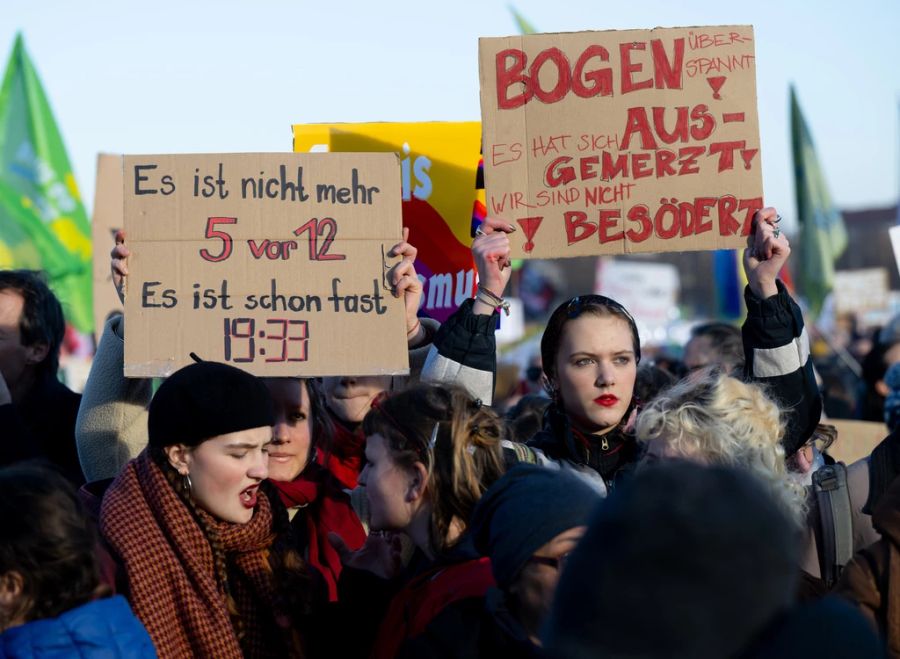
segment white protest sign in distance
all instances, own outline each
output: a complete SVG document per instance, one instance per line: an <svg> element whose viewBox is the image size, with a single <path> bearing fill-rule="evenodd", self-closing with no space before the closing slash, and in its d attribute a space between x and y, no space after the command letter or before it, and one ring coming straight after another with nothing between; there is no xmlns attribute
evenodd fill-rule
<svg viewBox="0 0 900 659"><path fill-rule="evenodd" d="M513 244L514 257L535 258L732 248L743 246L754 214L763 205L755 74L754 34L751 26L704 27L530 35L480 39L480 68L485 182L488 213L516 223L522 230Z"/></svg>
<svg viewBox="0 0 900 659"><path fill-rule="evenodd" d="M834 276L833 290L835 310L838 314L851 313L862 313L884 309L888 307L889 284L889 276L886 268L867 268L865 269L835 271Z"/></svg>
<svg viewBox="0 0 900 659"><path fill-rule="evenodd" d="M625 261L606 256L598 258L595 287L595 292L618 301L630 311L638 326L641 338L652 346L665 343L670 325L679 317L678 306L680 290L680 276L677 268L672 264L640 261Z"/></svg>
<svg viewBox="0 0 900 659"><path fill-rule="evenodd" d="M124 162L125 229L131 253L126 298L125 376L133 377L166 376L192 361L191 352L205 360L229 363L258 375L286 376L354 375L408 373L404 303L393 297L385 280L389 248L401 240L401 192L399 159L392 153L355 154L351 153L298 154L126 155Z"/></svg>

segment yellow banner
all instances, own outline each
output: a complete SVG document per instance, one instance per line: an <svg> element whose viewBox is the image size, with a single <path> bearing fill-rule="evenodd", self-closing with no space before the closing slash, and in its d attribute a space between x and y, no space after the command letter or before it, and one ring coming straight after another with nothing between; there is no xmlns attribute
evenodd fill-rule
<svg viewBox="0 0 900 659"><path fill-rule="evenodd" d="M442 321L474 293L475 277L470 249L472 224L483 219L483 190L476 189L479 180L481 129L480 122L417 122L407 123L319 124L297 125L293 127L295 152L322 151L351 152L396 152L401 160L403 212L403 225L410 228L410 240L419 250L416 269L425 286L422 309L426 315Z"/></svg>

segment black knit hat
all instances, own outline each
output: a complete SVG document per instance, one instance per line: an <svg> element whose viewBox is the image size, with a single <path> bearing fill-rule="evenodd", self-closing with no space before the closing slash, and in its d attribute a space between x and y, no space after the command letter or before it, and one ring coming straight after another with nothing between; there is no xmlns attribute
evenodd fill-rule
<svg viewBox="0 0 900 659"><path fill-rule="evenodd" d="M547 656L557 659L591 657L691 658L736 656L794 601L800 551L796 529L766 488L752 474L724 467L709 467L668 460L638 471L632 479L618 488L594 511L587 531L567 563L556 590L553 607L543 635Z"/></svg>
<svg viewBox="0 0 900 659"><path fill-rule="evenodd" d="M258 378L235 367L215 362L202 362L184 367L165 380L152 399L149 410L149 445L161 448L181 443L194 447L210 437L275 424L275 417L273 401L265 384Z"/></svg>
<svg viewBox="0 0 900 659"><path fill-rule="evenodd" d="M591 512L601 499L600 494L583 480L569 473L528 464L518 464L495 482L481 498L472 515L470 532L478 552L490 557L495 580L501 589L508 588L531 556L541 547L560 534L574 527L586 525Z"/></svg>

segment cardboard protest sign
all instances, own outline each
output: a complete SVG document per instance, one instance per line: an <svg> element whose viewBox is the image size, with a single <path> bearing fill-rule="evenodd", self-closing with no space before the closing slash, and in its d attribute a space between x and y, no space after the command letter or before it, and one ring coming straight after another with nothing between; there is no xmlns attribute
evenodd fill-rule
<svg viewBox="0 0 900 659"><path fill-rule="evenodd" d="M886 424L877 422L837 419L828 419L827 423L835 426L838 431L838 439L826 452L835 459L849 465L870 455L872 451L889 433Z"/></svg>
<svg viewBox="0 0 900 659"><path fill-rule="evenodd" d="M513 242L514 257L548 258L603 254L733 248L743 245L754 213L763 205L756 101L754 39L752 26L713 27L545 34L480 39L481 102L484 136L485 177L488 212L516 223L522 231Z"/></svg>
<svg viewBox="0 0 900 659"><path fill-rule="evenodd" d="M122 306L113 286L108 255L115 245L115 234L122 227L123 199L123 159L122 155L98 154L92 223L92 239L94 248L93 271L93 307L95 332L98 343L103 331L105 322L111 313L122 312Z"/></svg>
<svg viewBox="0 0 900 659"><path fill-rule="evenodd" d="M403 303L392 296L384 278L389 248L401 240L400 169L395 154L238 154L127 156L124 162L125 226L131 251L126 301L125 376L164 376L191 362L190 352L205 360L227 362L259 375L296 376L388 374L409 372Z"/></svg>
<svg viewBox="0 0 900 659"><path fill-rule="evenodd" d="M415 266L423 285L422 313L443 323L475 290L475 271L470 249L473 215L483 216L483 191L476 191L476 179L480 160L481 122L417 122L407 123L316 124L294 126L294 152L307 152L314 149L336 152L396 152L401 160L403 211L403 225L410 228L410 241L419 250Z"/></svg>

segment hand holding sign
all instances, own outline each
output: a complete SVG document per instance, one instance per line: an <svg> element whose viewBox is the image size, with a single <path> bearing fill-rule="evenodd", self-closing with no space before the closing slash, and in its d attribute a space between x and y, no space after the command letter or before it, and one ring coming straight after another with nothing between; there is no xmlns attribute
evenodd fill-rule
<svg viewBox="0 0 900 659"><path fill-rule="evenodd" d="M402 260L391 268L385 277L392 288L392 293L396 298L403 297L406 314L406 320L407 338L409 345L416 345L424 331L418 318L418 313L423 291L423 286L417 275L414 265L418 251L408 240L409 236L409 228L403 227L403 241L393 246L388 252L388 256L394 257L401 256Z"/></svg>
<svg viewBox="0 0 900 659"><path fill-rule="evenodd" d="M497 298L502 298L511 275L510 254L511 249L509 235L517 230L505 220L487 216L480 226L472 243L472 253L474 258L479 279L479 287L485 289ZM475 302L474 310L475 314L485 314L492 313L496 310L479 299Z"/></svg>
<svg viewBox="0 0 900 659"><path fill-rule="evenodd" d="M775 208L767 207L758 212L755 217L753 230L747 241L747 247L744 251L743 258L744 267L751 290L757 297L764 300L778 293L776 279L791 253L790 244L785 234L778 229L777 225L780 219Z"/></svg>
<svg viewBox="0 0 900 659"><path fill-rule="evenodd" d="M515 258L548 258L617 253L680 251L739 247L748 233L753 215L763 206L756 104L753 29L749 26L705 27L531 35L480 39L481 95L485 183L488 213L501 215L523 228L523 236L511 244Z"/></svg>
<svg viewBox="0 0 900 659"><path fill-rule="evenodd" d="M115 240L116 242L115 246L111 251L111 271L113 283L120 301L124 306L125 296L125 282L128 275L127 260L130 255L130 251L125 245L125 232L121 230L116 233Z"/></svg>
<svg viewBox="0 0 900 659"><path fill-rule="evenodd" d="M189 362L192 351L207 360L232 363L257 375L310 376L345 374L376 375L408 372L407 344L403 337L405 311L417 304L422 291L407 256L416 249L401 240L400 167L395 154L224 154L196 155L127 156L124 161L125 222L129 243L126 249L123 236L112 253L114 278L127 289L125 304L129 330L125 348L125 373L132 377L165 376ZM391 244L403 259L393 273L397 281L386 281L386 259ZM388 294L392 286L406 298L407 309ZM347 346L358 345L364 336L368 350L347 350Z"/></svg>

